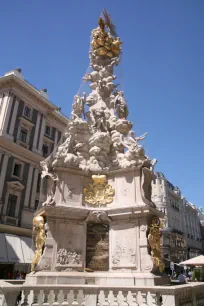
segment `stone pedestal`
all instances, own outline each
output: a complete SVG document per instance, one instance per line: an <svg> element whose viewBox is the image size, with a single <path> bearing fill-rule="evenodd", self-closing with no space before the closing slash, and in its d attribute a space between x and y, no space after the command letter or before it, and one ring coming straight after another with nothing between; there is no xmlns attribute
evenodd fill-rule
<svg viewBox="0 0 204 306"><path fill-rule="evenodd" d="M121 170L114 171L107 174L107 182L115 191L112 202L108 204L90 204L86 202L83 193L84 188L88 188L92 182L91 175L85 174L82 171L69 169L57 169L56 171L58 178L54 196L54 206L45 206L36 213L43 216L45 221L46 235L46 239L42 256L35 269L35 272L27 276L26 282L38 284L89 284L112 285L123 285L124 283L128 285L152 285L160 282L160 277L156 276L151 272L158 270L154 265L151 255L147 237L149 226L153 218L161 214L148 199L144 198L144 191L142 188L142 182L141 169L134 168L127 171Z"/></svg>

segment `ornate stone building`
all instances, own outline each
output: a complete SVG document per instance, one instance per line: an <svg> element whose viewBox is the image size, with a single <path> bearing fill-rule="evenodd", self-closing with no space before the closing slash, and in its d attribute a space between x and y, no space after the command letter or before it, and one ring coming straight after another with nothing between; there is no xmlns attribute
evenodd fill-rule
<svg viewBox="0 0 204 306"><path fill-rule="evenodd" d="M196 206L189 202L184 198L183 199L183 209L184 215L183 213L184 221L184 228L185 238L187 243L188 253L188 258L192 258L197 256L203 253L202 243L201 226L201 221L199 215L200 215L200 211Z"/></svg>
<svg viewBox="0 0 204 306"><path fill-rule="evenodd" d="M194 257L201 253L202 249L200 225L198 214L198 210L195 206L191 204L183 197L179 188L170 183L166 178L161 172L156 172L156 178L152 184L152 200L156 205L158 209L164 212L165 216L163 220L163 227L161 241L163 257L165 261L165 266L168 268L171 261L178 263L188 258Z"/></svg>
<svg viewBox="0 0 204 306"><path fill-rule="evenodd" d="M0 262L6 264L0 266L4 271L6 267L11 271L14 263L27 263L31 260L29 252L29 247L22 247L23 244L29 245L31 241L33 214L39 203L40 177L40 161L50 154L53 149L62 137L62 132L67 124L67 120L49 100L46 90L38 90L24 79L20 69L9 71L0 80L0 237L1 241Z"/></svg>

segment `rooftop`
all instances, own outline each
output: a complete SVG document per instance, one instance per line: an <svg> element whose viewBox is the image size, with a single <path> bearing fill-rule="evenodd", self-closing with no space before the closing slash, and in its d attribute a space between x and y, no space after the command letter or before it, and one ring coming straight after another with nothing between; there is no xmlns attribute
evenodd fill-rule
<svg viewBox="0 0 204 306"><path fill-rule="evenodd" d="M4 78L13 78L14 80L19 82L25 87L29 90L31 90L34 95L36 96L49 106L56 115L67 121L69 118L61 112L61 108L52 103L49 99L49 95L46 88L44 88L40 90L38 89L28 81L25 79L21 69L19 68L16 69L14 69L5 73L4 76L0 77L0 82L2 79L2 81L6 79Z"/></svg>

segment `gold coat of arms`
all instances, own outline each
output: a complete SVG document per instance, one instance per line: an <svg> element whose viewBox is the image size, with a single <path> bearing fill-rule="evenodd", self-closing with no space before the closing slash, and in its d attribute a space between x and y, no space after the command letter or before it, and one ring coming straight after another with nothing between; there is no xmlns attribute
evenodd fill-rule
<svg viewBox="0 0 204 306"><path fill-rule="evenodd" d="M92 205L96 205L98 206L108 204L112 202L113 201L113 197L115 194L115 192L111 185L107 184L107 182L106 175L92 175L93 184L89 184L88 188L84 188L84 191L83 191L85 198L85 202Z"/></svg>

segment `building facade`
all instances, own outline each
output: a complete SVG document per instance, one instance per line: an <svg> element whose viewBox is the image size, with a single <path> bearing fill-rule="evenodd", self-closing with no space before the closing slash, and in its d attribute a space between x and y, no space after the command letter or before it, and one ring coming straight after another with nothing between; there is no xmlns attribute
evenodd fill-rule
<svg viewBox="0 0 204 306"><path fill-rule="evenodd" d="M30 256L27 249L27 254L23 253L26 248L23 244L30 244L29 240L32 235L32 224L33 214L39 203L40 187L40 162L50 154L54 148L62 139L62 134L68 122L67 118L60 113L57 107L50 102L46 90L39 91L25 80L20 69L7 72L0 80L0 236L1 244L5 250L0 253L0 279L5 274L6 264L11 271L13 265L27 263L29 260L25 258Z"/></svg>
<svg viewBox="0 0 204 306"><path fill-rule="evenodd" d="M199 214L199 209L182 197L181 191L167 180L163 173L157 171L156 178L152 185L152 199L158 209L164 212L165 216L163 220L163 227L161 239L162 252L166 267L169 267L170 262L178 263L186 259L194 257L202 253L202 244Z"/></svg>
<svg viewBox="0 0 204 306"><path fill-rule="evenodd" d="M183 212L182 197L179 188L170 183L161 172L156 172L156 178L152 185L152 199L158 209L164 212L165 216L163 220L163 228L161 240L162 249L163 257L165 262L165 266L168 268L171 261L177 263L187 258L187 249L185 237L184 232L184 223Z"/></svg>
<svg viewBox="0 0 204 306"><path fill-rule="evenodd" d="M184 198L183 199L183 203L184 219L184 223L185 229L184 227L185 238L187 243L188 253L188 257L189 259L197 256L201 254L202 254L202 243L201 228L201 224L199 216L199 210L196 206L189 202Z"/></svg>
<svg viewBox="0 0 204 306"><path fill-rule="evenodd" d="M202 246L203 254L204 252L204 212L202 208L200 208L198 212L198 214L200 222L201 238Z"/></svg>

